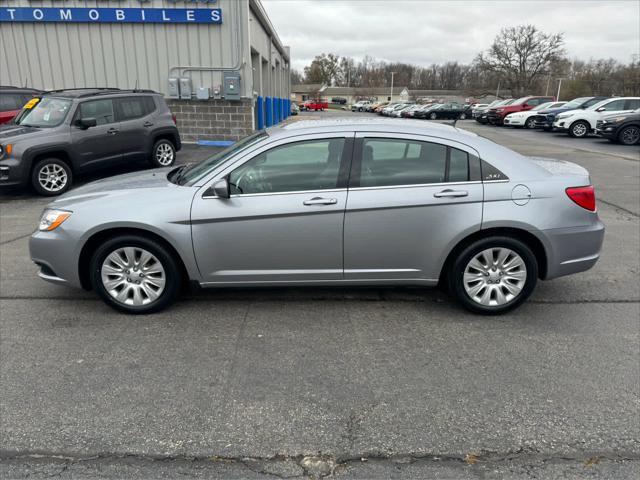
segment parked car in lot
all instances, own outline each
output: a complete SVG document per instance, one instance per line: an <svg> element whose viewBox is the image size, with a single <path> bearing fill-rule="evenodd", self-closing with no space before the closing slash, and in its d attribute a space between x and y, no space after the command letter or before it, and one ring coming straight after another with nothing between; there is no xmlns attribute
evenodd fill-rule
<svg viewBox="0 0 640 480"><path fill-rule="evenodd" d="M361 112L367 108L371 103L371 102L367 100L363 100L357 102L351 106L351 111L355 112L356 111Z"/></svg>
<svg viewBox="0 0 640 480"><path fill-rule="evenodd" d="M415 104L410 106L410 108L403 110L400 116L404 118L415 118L416 113L429 107L432 104Z"/></svg>
<svg viewBox="0 0 640 480"><path fill-rule="evenodd" d="M538 112L534 118L534 127L548 131L552 131L554 119L558 114L573 110L581 109L585 109L609 97L604 97L598 96L596 97L582 97L572 100L559 108L547 108Z"/></svg>
<svg viewBox="0 0 640 480"><path fill-rule="evenodd" d="M455 119L464 120L471 116L471 109L470 105L466 105L454 103L439 104L440 107L429 110L427 116L421 118L427 118L432 120L439 119Z"/></svg>
<svg viewBox="0 0 640 480"><path fill-rule="evenodd" d="M366 107L364 111L369 112L375 112L378 108L382 108L390 103L388 102L375 102L370 104Z"/></svg>
<svg viewBox="0 0 640 480"><path fill-rule="evenodd" d="M472 118L475 119L479 116L480 113L485 112L489 109L499 104L505 100L501 100L497 99L492 102L488 104L479 104L475 106L472 107Z"/></svg>
<svg viewBox="0 0 640 480"><path fill-rule="evenodd" d="M192 281L203 287L294 285L447 285L455 298L470 311L486 314L504 313L523 303L539 281L588 270L598 261L604 234L588 172L576 164L560 160L528 158L474 134L443 125L417 121L334 121L296 122L257 133L198 164L130 174L85 185L47 205L29 244L31 259L39 266L42 279L64 285L93 289L108 305L127 313L147 313L163 309L175 299L183 282Z"/></svg>
<svg viewBox="0 0 640 480"><path fill-rule="evenodd" d="M588 108L569 111L556 115L553 125L553 129L560 132L565 132L574 137L580 138L585 137L595 131L597 121L603 119L606 115L630 113L639 108L640 108L640 97L623 97L607 99L595 104Z"/></svg>
<svg viewBox="0 0 640 480"><path fill-rule="evenodd" d="M0 86L0 124L6 124L13 120L18 114L26 103L36 95L40 93L40 91L34 89L22 88L7 86Z"/></svg>
<svg viewBox="0 0 640 480"><path fill-rule="evenodd" d="M534 128L535 122L535 118L539 111L547 109L552 109L562 107L566 102L546 102L535 107L530 110L510 113L505 116L503 123L506 126L530 128Z"/></svg>
<svg viewBox="0 0 640 480"><path fill-rule="evenodd" d="M342 105L344 105L347 103L347 99L343 97L335 97L331 98L331 103Z"/></svg>
<svg viewBox="0 0 640 480"><path fill-rule="evenodd" d="M509 105L517 99L506 99L500 101L496 103L492 103L493 106L491 106L484 110L479 112L478 113L475 118L476 121L482 124L486 124L489 123L489 113L491 109Z"/></svg>
<svg viewBox="0 0 640 480"><path fill-rule="evenodd" d="M512 113L531 110L542 103L552 102L555 101L555 97L549 96L527 96L515 100L511 103L494 107L488 110L488 119L489 123L498 126L503 125L504 118L508 115Z"/></svg>
<svg viewBox="0 0 640 480"><path fill-rule="evenodd" d="M640 108L633 112L625 114L618 114L608 115L596 122L596 135L606 138L612 141L626 145L636 145L640 143Z"/></svg>
<svg viewBox="0 0 640 480"><path fill-rule="evenodd" d="M291 115L298 115L300 111L300 109L298 105L294 102L292 102L291 105Z"/></svg>
<svg viewBox="0 0 640 480"><path fill-rule="evenodd" d="M394 109L393 113L392 111L390 115L390 116L398 118L401 118L403 113L414 107L414 104L408 103L398 108Z"/></svg>
<svg viewBox="0 0 640 480"><path fill-rule="evenodd" d="M312 99L304 101L301 106L300 104L300 109L306 111L323 111L328 109L328 101L321 99Z"/></svg>
<svg viewBox="0 0 640 480"><path fill-rule="evenodd" d="M38 194L47 196L58 195L68 190L72 184L74 175L96 168L101 168L144 159L156 167L167 167L173 165L176 155L181 146L180 137L173 117L161 94L146 90L87 89L48 91L28 105L13 124L0 127L0 186L32 186Z"/></svg>

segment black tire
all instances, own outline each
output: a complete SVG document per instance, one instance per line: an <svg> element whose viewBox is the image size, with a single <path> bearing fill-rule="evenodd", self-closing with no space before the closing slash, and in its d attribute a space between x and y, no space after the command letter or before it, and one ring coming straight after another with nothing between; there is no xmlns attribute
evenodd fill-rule
<svg viewBox="0 0 640 480"><path fill-rule="evenodd" d="M38 194L44 196L55 196L63 194L71 187L73 180L73 174L68 164L60 159L51 157L40 160L34 165L31 176L31 185ZM57 180L52 178L48 181L43 178L49 170L52 175L56 175Z"/></svg>
<svg viewBox="0 0 640 480"><path fill-rule="evenodd" d="M465 120L467 117L465 113L461 113L459 117L459 120Z"/></svg>
<svg viewBox="0 0 640 480"><path fill-rule="evenodd" d="M535 121L533 118L529 118L525 121L524 128L529 129L533 129L534 127Z"/></svg>
<svg viewBox="0 0 640 480"><path fill-rule="evenodd" d="M432 112L429 116L430 119L433 120L437 119L437 114L434 112Z"/></svg>
<svg viewBox="0 0 640 480"><path fill-rule="evenodd" d="M640 143L640 127L633 125L622 128L618 135L618 142L624 145L634 145Z"/></svg>
<svg viewBox="0 0 640 480"><path fill-rule="evenodd" d="M588 136L590 128L590 126L586 121L578 120L570 125L568 132L571 137L578 138L584 138Z"/></svg>
<svg viewBox="0 0 640 480"><path fill-rule="evenodd" d="M180 290L182 281L181 271L173 256L165 246L158 242L142 236L134 235L124 235L110 239L98 247L92 256L90 263L90 279L92 287L100 296L106 304L119 311L130 314L147 314L159 311L169 306L176 298ZM137 306L124 304L111 296L103 284L101 276L102 265L107 256L116 250L125 247L136 247L145 249L157 258L165 272L166 280L163 292L153 301L145 305Z"/></svg>
<svg viewBox="0 0 640 480"><path fill-rule="evenodd" d="M530 296L536 286L538 275L538 265L534 254L526 244L514 238L501 236L494 236L475 241L458 253L451 263L447 275L447 280L449 291L462 306L473 313L488 315L496 315L505 313L516 308ZM526 267L526 278L524 286L518 295L503 305L493 306L485 306L473 300L465 290L463 279L465 270L470 260L484 250L491 248L499 248L501 247L510 249L521 257Z"/></svg>
<svg viewBox="0 0 640 480"><path fill-rule="evenodd" d="M175 145L169 139L159 139L154 143L149 161L152 166L157 168L170 167L175 163L176 157L176 152ZM165 158L162 154L163 153L167 155Z"/></svg>

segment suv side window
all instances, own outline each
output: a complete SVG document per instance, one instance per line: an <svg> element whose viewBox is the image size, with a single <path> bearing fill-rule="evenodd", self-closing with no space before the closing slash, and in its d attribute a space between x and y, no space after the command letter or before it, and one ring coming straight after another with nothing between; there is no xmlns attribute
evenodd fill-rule
<svg viewBox="0 0 640 480"><path fill-rule="evenodd" d="M102 125L112 123L115 121L113 102L111 99L103 99L99 100L86 101L80 104L75 120L82 118L95 118L98 125Z"/></svg>
<svg viewBox="0 0 640 480"><path fill-rule="evenodd" d="M150 114L156 110L156 105L154 100L153 97L149 96L144 96L143 99L144 101L146 114Z"/></svg>
<svg viewBox="0 0 640 480"><path fill-rule="evenodd" d="M624 110L624 108L625 100L616 100L603 105L606 111L613 111Z"/></svg>
<svg viewBox="0 0 640 480"><path fill-rule="evenodd" d="M139 96L137 97L131 97L119 98L115 100L117 106L119 121L125 121L140 118L148 114L147 105L143 96Z"/></svg>
<svg viewBox="0 0 640 480"><path fill-rule="evenodd" d="M232 194L256 194L333 189L337 188L340 174L340 168L345 142L345 138L333 138L298 142L276 147L260 154L248 161L230 174L229 179Z"/></svg>
<svg viewBox="0 0 640 480"><path fill-rule="evenodd" d="M627 100L625 105L624 110L635 110L639 108L640 108L640 99L631 99Z"/></svg>

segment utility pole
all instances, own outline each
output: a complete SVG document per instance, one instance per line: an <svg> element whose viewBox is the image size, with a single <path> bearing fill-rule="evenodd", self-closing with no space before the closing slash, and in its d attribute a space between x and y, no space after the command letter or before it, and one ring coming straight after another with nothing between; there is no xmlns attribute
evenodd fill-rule
<svg viewBox="0 0 640 480"><path fill-rule="evenodd" d="M548 77L547 84L546 82L545 96L548 96L548 92L551 78L551 74L549 74Z"/></svg>
<svg viewBox="0 0 640 480"><path fill-rule="evenodd" d="M500 98L499 97L499 94L501 82L500 79L497 87L496 95L496 99Z"/></svg>
<svg viewBox="0 0 640 480"><path fill-rule="evenodd" d="M393 100L393 92L394 76L396 72L391 72L391 81L390 98L390 102L394 101Z"/></svg>
<svg viewBox="0 0 640 480"><path fill-rule="evenodd" d="M556 97L556 101L560 101L560 97L561 87L563 79L564 78L558 78L559 82L558 89Z"/></svg>

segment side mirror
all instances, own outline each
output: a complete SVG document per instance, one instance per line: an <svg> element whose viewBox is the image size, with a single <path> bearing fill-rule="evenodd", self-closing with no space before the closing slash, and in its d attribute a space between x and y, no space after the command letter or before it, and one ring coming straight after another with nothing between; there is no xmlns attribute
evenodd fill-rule
<svg viewBox="0 0 640 480"><path fill-rule="evenodd" d="M96 118L90 117L86 117L88 118L82 118L80 119L76 122L77 126L83 129L86 129L97 126L97 122Z"/></svg>
<svg viewBox="0 0 640 480"><path fill-rule="evenodd" d="M598 107L600 108L596 109L596 112L601 112L606 111L606 109L603 105L603 107Z"/></svg>
<svg viewBox="0 0 640 480"><path fill-rule="evenodd" d="M216 196L220 198L230 198L230 185L228 180L226 177L217 181L213 184L212 189Z"/></svg>

